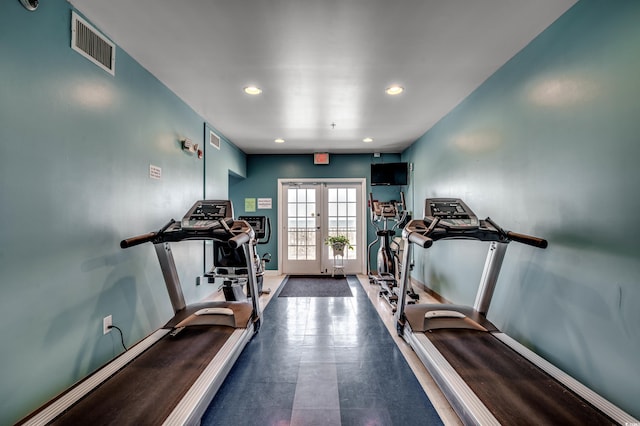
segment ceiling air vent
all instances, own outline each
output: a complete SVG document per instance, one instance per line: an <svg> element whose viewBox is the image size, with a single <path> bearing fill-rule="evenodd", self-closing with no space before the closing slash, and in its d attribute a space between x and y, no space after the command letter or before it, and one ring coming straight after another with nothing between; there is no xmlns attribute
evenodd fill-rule
<svg viewBox="0 0 640 426"><path fill-rule="evenodd" d="M72 11L72 36L71 45L72 49L76 51L109 73L115 76L115 45L85 20Z"/></svg>

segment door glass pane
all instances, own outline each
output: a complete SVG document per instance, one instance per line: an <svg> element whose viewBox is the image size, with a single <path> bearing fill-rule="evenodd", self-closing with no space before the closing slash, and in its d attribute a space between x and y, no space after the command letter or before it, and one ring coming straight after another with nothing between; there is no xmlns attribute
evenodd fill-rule
<svg viewBox="0 0 640 426"><path fill-rule="evenodd" d="M348 238L353 249L345 250L345 259L357 259L357 244L356 225L357 221L356 212L356 188L327 188L328 197L328 236L344 235Z"/></svg>
<svg viewBox="0 0 640 426"><path fill-rule="evenodd" d="M287 208L288 216L287 220L288 226L288 259L293 260L316 260L316 255L315 251L316 243L316 220L315 189L299 188L288 188L288 204Z"/></svg>

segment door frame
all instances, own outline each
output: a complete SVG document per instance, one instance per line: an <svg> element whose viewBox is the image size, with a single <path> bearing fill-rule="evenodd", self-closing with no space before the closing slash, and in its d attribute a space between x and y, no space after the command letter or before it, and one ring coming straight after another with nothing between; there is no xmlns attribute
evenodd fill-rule
<svg viewBox="0 0 640 426"><path fill-rule="evenodd" d="M283 260L286 237L285 233L286 223L285 212L282 207L283 193L284 187L293 184L343 184L360 185L361 189L360 194L360 226L362 231L358 237L357 246L358 274L365 274L366 268L367 225L367 195L366 178L278 178L277 207L277 216L278 224L277 239L278 261L278 272L282 274L283 268Z"/></svg>

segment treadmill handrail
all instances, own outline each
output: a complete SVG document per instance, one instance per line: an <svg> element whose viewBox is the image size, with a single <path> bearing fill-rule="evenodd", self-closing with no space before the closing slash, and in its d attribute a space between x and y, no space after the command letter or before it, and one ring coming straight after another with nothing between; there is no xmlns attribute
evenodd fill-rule
<svg viewBox="0 0 640 426"><path fill-rule="evenodd" d="M511 231L507 231L507 236L511 241L515 241L521 243L535 247L543 249L547 248L548 244L547 240L537 237L524 234L516 233Z"/></svg>
<svg viewBox="0 0 640 426"><path fill-rule="evenodd" d="M124 249L148 242L155 244L167 242L177 242L187 240L215 240L224 242L228 242L233 239L238 235L247 234L249 239L253 239L255 235L253 228L245 221L234 220L233 218L227 218L223 220L213 221L212 225L208 227L196 228L183 228L180 223L172 219L169 223L159 231L145 234L125 239L120 242L120 247ZM238 244L238 246L242 245L243 243Z"/></svg>
<svg viewBox="0 0 640 426"><path fill-rule="evenodd" d="M119 246L123 249L131 247L152 241L163 233L176 222L173 218L168 223L163 226L160 230L156 232L152 232L129 238L121 241Z"/></svg>
<svg viewBox="0 0 640 426"><path fill-rule="evenodd" d="M427 236L419 233L417 232L409 232L407 236L408 241L412 243L416 244L423 248L427 248L431 246L433 244L433 240Z"/></svg>
<svg viewBox="0 0 640 426"><path fill-rule="evenodd" d="M235 249L246 243L247 243L251 240L249 233L243 232L245 233L238 234L229 239L228 243L231 248Z"/></svg>
<svg viewBox="0 0 640 426"><path fill-rule="evenodd" d="M548 243L545 239L525 234L510 231L506 231L500 228L492 219L488 218L480 221L480 226L468 229L450 229L439 227L435 221L430 222L423 219L416 219L409 222L403 230L403 238L408 238L409 235L416 233L428 237L434 241L448 239L468 239L491 242L492 241L507 243L514 241L542 249L547 248Z"/></svg>

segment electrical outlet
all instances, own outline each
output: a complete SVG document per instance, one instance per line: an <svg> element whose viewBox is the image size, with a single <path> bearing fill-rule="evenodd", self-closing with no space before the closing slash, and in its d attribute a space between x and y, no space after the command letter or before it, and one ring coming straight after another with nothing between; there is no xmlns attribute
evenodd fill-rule
<svg viewBox="0 0 640 426"><path fill-rule="evenodd" d="M108 316L103 318L103 334L106 334L110 332L111 330L110 326L112 325L112 315L110 315Z"/></svg>

